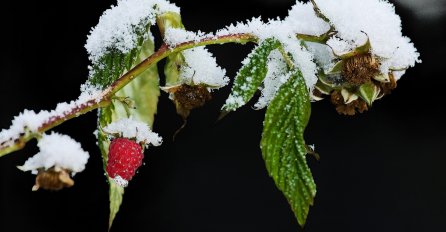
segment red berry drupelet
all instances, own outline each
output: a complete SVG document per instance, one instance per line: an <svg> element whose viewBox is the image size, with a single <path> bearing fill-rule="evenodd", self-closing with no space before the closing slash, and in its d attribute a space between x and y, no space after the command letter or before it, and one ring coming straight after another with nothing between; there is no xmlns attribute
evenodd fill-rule
<svg viewBox="0 0 446 232"><path fill-rule="evenodd" d="M112 140L109 149L109 155L106 170L110 178L113 178L116 183L121 186L125 187L135 174L136 170L142 165L142 161L144 156L142 146L133 140L126 138L117 138Z"/></svg>

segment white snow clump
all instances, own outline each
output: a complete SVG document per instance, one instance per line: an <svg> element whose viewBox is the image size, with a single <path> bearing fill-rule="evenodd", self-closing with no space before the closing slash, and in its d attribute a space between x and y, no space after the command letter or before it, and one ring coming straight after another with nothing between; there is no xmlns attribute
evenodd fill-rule
<svg viewBox="0 0 446 232"><path fill-rule="evenodd" d="M73 139L71 137L53 132L51 135L44 134L38 142L38 146L40 150L37 154L27 160L24 165L19 167L22 171L32 171L33 174L37 174L38 170L42 168L46 170L53 167L57 169L60 168L71 171L73 175L83 171L89 158L89 153L83 150L80 144Z"/></svg>
<svg viewBox="0 0 446 232"><path fill-rule="evenodd" d="M196 47L191 49L190 49L183 52L186 64L181 67L180 72L180 78L182 82L188 83L192 83L195 85L199 84L203 84L211 88L218 88L228 85L229 79L226 75L226 71L217 65L215 57L204 47Z"/></svg>
<svg viewBox="0 0 446 232"><path fill-rule="evenodd" d="M151 144L155 146L161 145L162 139L157 133L153 132L147 124L130 118L124 118L111 123L102 129L105 132L111 134L116 134L122 137L131 139L135 139L137 143L143 143L147 145Z"/></svg>
<svg viewBox="0 0 446 232"><path fill-rule="evenodd" d="M113 48L123 53L127 53L137 46L138 32L145 31L148 25L154 25L156 21L156 16L166 12L171 12L180 13L180 9L178 7L166 0L118 0L117 5L105 11L101 17L97 26L92 29L86 43L85 47L88 51L90 60L95 63L105 54L108 49ZM147 36L151 35L147 32Z"/></svg>

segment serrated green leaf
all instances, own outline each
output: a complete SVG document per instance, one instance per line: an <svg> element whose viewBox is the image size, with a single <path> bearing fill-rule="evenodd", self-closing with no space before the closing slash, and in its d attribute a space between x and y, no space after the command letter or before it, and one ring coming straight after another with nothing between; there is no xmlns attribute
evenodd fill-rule
<svg viewBox="0 0 446 232"><path fill-rule="evenodd" d="M316 187L310 170L306 162L306 157L307 151L303 133L310 117L310 97L301 73L297 70L290 78L279 90L276 96L267 109L261 143L262 154L268 171L270 175L274 180L278 188L282 191L289 203L300 225L304 226L309 210L309 208L313 203L316 192Z"/></svg>
<svg viewBox="0 0 446 232"><path fill-rule="evenodd" d="M125 102L117 100L114 101L107 107L100 109L99 114L99 127L102 128L115 121L132 116L133 119L147 123L151 127L154 121L154 116L157 111L158 98L160 94L158 71L156 66L153 66L142 73L137 77L114 95L119 99L127 99L132 102L132 108ZM110 213L109 222L109 226L111 226L122 202L124 190L121 186L116 185L114 181L108 178L109 186ZM133 64L128 69L137 64L144 59L154 53L154 43L149 38L141 46L140 51ZM109 137L100 130L98 132L98 145L101 151L103 159L104 171L108 158L108 150L110 143Z"/></svg>
<svg viewBox="0 0 446 232"><path fill-rule="evenodd" d="M256 48L253 51L248 57L248 61L244 64L238 73L234 81L234 84L232 88L231 93L222 109L225 111L233 111L247 103L254 95L257 90L265 78L268 70L267 65L269 55L273 50L278 48L281 44L276 38L270 38L265 40Z"/></svg>

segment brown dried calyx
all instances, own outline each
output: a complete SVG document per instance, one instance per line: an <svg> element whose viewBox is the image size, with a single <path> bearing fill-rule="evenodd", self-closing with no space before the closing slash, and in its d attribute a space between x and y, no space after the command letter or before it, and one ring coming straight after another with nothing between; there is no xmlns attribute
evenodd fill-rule
<svg viewBox="0 0 446 232"><path fill-rule="evenodd" d="M339 114L352 116L356 114L357 112L362 113L368 110L368 107L366 102L360 98L357 99L347 104L345 104L342 94L338 91L333 91L331 95L331 103L336 106L336 110Z"/></svg>
<svg viewBox="0 0 446 232"><path fill-rule="evenodd" d="M381 88L381 91L383 95L387 95L391 93L391 91L395 89L397 87L397 83L395 79L393 74L391 73L388 74L389 78L389 82L378 82L379 87Z"/></svg>
<svg viewBox="0 0 446 232"><path fill-rule="evenodd" d="M55 167L46 170L42 169L39 170L36 178L36 182L32 189L34 191L36 191L41 188L46 190L50 190L57 191L62 189L66 187L71 187L74 185L74 181L71 179L70 175L70 171L64 169L58 168L53 168Z"/></svg>
<svg viewBox="0 0 446 232"><path fill-rule="evenodd" d="M212 97L206 86L202 85L193 85L183 84L177 88L174 92L174 99L177 105L177 109L178 113L184 117L184 118L188 116L191 110L203 106L207 101L211 100Z"/></svg>
<svg viewBox="0 0 446 232"><path fill-rule="evenodd" d="M370 82L373 77L379 73L379 64L376 60L374 56L369 53L365 54L360 54L352 57L345 60L345 63L342 70L342 75L348 83L353 84L351 85L359 86L368 82Z"/></svg>

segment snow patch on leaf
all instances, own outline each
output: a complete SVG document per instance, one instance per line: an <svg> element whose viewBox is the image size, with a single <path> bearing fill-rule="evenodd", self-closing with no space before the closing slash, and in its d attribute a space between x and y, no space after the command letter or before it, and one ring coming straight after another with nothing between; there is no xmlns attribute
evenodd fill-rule
<svg viewBox="0 0 446 232"><path fill-rule="evenodd" d="M317 67L313 60L313 56L302 44L300 40L296 38L296 30L295 26L296 22L289 20L279 20L281 19L270 20L265 23L259 18L253 18L245 23L241 22L234 25L232 24L224 29L221 30L216 33L217 36L223 36L240 33L247 33L256 35L261 42L269 38L275 38L281 42L285 51L291 55L294 65L301 70L307 86L309 90L313 89L317 81Z"/></svg>
<svg viewBox="0 0 446 232"><path fill-rule="evenodd" d="M290 76L288 73L288 68L286 63L281 53L276 49L269 54L268 61L268 71L265 78L263 83L264 85L261 91L261 96L258 101L254 106L255 108L260 109L266 107L276 94L281 85L288 80Z"/></svg>
<svg viewBox="0 0 446 232"><path fill-rule="evenodd" d="M117 5L112 7L104 12L99 21L98 25L91 30L86 43L85 47L88 51L90 60L94 63L98 61L108 50L115 49L125 54L129 52L138 45L138 33L146 30L147 26L155 24L157 14L158 15L167 12L172 12L179 13L181 9L165 0L118 0Z"/></svg>

